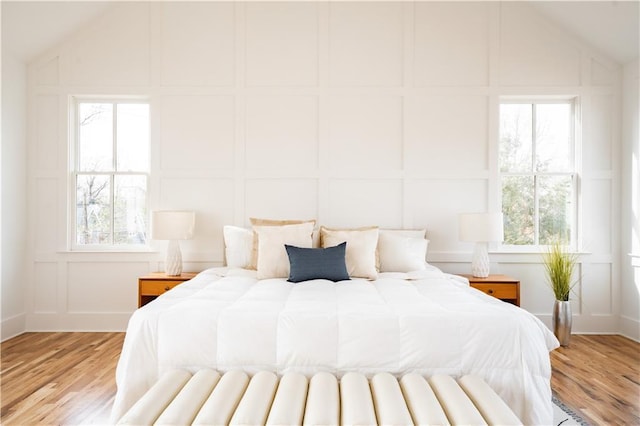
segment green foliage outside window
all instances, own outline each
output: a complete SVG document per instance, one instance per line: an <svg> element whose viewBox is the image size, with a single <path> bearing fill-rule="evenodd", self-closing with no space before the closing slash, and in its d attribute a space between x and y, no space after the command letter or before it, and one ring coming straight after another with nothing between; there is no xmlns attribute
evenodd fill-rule
<svg viewBox="0 0 640 426"><path fill-rule="evenodd" d="M558 103L502 103L500 110L500 139L499 154L502 196L502 211L504 215L504 243L508 245L548 245L556 241L573 241L575 230L575 174L573 156L573 106L569 101Z"/></svg>

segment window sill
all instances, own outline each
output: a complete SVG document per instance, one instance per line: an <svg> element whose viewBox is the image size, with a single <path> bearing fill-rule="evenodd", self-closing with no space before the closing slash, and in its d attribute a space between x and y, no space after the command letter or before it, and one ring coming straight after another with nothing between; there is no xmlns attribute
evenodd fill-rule
<svg viewBox="0 0 640 426"><path fill-rule="evenodd" d="M534 260L542 262L543 260L543 256L547 253L544 249L534 250L510 250L499 249L495 250L489 250L489 256L502 257L507 261L507 259L528 259L529 261ZM593 253L585 251L571 250L569 253L576 256L583 261L583 256L591 256Z"/></svg>
<svg viewBox="0 0 640 426"><path fill-rule="evenodd" d="M146 247L144 248L97 248L77 249L61 250L56 253L63 254L84 254L82 253L93 254L97 253L104 254L111 254L134 253L147 254L160 253L160 251Z"/></svg>
<svg viewBox="0 0 640 426"><path fill-rule="evenodd" d="M536 247L531 249L523 248L500 248L492 250L488 250L488 253L493 254L503 254L526 255L542 255L548 252L545 248ZM586 255L591 255L592 252L577 250L569 250L568 253L577 255L581 256Z"/></svg>
<svg viewBox="0 0 640 426"><path fill-rule="evenodd" d="M547 245L512 245L495 243L495 244L489 246L489 252L498 253L503 253L507 254L511 253L518 254L546 254L551 246ZM567 249L568 253L580 255L588 255L593 253L574 247L562 246Z"/></svg>

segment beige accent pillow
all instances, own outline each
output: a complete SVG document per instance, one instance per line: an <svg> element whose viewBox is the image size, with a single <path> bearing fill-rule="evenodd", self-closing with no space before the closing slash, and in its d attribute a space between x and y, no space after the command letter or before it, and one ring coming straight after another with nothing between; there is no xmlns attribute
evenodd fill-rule
<svg viewBox="0 0 640 426"><path fill-rule="evenodd" d="M282 226L287 225L307 223L312 223L315 227L316 219L306 220L280 220L272 219L254 218L250 218L251 226ZM254 230L253 247L253 251L251 256L251 260L246 269L257 269L258 253L258 237Z"/></svg>
<svg viewBox="0 0 640 426"><path fill-rule="evenodd" d="M320 229L320 241L323 248L334 246L346 241L346 265L350 276L355 277L371 279L377 279L376 256L376 250L378 242L378 236L379 230L377 226L359 228L337 229L328 228L323 226Z"/></svg>
<svg viewBox="0 0 640 426"><path fill-rule="evenodd" d="M288 278L290 269L289 266L289 259L285 248L285 244L306 248L312 248L312 235L315 221L297 224L278 226L254 226L254 230L258 236L257 279L280 278Z"/></svg>

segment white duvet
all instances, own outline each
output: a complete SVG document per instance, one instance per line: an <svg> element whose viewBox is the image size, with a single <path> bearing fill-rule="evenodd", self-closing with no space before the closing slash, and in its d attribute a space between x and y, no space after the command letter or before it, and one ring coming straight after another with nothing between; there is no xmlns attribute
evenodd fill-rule
<svg viewBox="0 0 640 426"><path fill-rule="evenodd" d="M111 419L117 419L165 372L174 368L184 368L194 371L206 367L224 371L242 369L250 373L265 369L281 373L295 371L310 375L318 371L328 371L340 375L355 370L370 376L383 370L398 375L415 372L428 376L439 373L457 376L472 373L482 376L526 424L552 424L549 351L559 346L556 338L536 317L521 309L493 298L469 287L464 280L435 269L406 274L382 273L376 281L354 280L335 283L317 280L294 284L282 279L256 280L255 271L214 269L204 272L135 312L130 320L116 374L118 388Z"/></svg>

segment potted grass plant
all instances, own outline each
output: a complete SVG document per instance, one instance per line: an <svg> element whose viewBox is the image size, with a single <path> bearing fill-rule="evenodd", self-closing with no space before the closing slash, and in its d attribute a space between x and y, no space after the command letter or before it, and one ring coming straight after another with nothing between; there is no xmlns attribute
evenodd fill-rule
<svg viewBox="0 0 640 426"><path fill-rule="evenodd" d="M575 265L577 261L577 255L568 251L565 245L558 242L554 242L543 256L548 281L556 299L554 305L552 320L552 325L554 333L562 346L567 346L570 342L572 322L572 315L570 301L570 294L575 284L572 278Z"/></svg>

